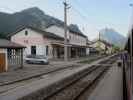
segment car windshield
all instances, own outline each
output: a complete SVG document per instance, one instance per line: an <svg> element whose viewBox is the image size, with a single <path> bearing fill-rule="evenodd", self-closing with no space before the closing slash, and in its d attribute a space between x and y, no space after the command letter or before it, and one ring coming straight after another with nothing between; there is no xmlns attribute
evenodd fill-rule
<svg viewBox="0 0 133 100"><path fill-rule="evenodd" d="M34 58L41 59L46 59L46 57L44 56L39 56L41 55L37 56Z"/></svg>

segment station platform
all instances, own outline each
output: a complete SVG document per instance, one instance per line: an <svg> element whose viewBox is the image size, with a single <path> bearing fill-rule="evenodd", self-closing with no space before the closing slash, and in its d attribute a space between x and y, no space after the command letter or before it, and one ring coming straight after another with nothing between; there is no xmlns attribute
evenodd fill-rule
<svg viewBox="0 0 133 100"><path fill-rule="evenodd" d="M101 80L93 91L88 98L88 100L123 100L123 85L122 72L122 68L119 67L115 64L114 66L110 68L110 69L105 75L103 79Z"/></svg>

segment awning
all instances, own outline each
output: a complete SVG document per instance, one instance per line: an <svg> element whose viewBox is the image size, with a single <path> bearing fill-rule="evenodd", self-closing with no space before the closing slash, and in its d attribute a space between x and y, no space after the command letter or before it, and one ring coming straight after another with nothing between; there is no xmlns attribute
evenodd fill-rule
<svg viewBox="0 0 133 100"><path fill-rule="evenodd" d="M25 48L25 47L21 45L10 41L5 39L0 39L0 48L10 48L15 49L19 48L17 49L21 48Z"/></svg>
<svg viewBox="0 0 133 100"><path fill-rule="evenodd" d="M71 44L67 44L68 47L75 47L79 48L77 47L82 48L89 48L89 46L85 45L87 46L83 45L79 45ZM53 44L53 42L50 44L54 45L64 47L64 43L62 42L54 42Z"/></svg>

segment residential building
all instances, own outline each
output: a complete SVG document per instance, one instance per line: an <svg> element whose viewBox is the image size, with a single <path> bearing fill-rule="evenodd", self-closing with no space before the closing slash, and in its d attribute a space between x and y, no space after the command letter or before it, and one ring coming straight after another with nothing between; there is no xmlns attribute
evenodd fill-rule
<svg viewBox="0 0 133 100"><path fill-rule="evenodd" d="M96 51L96 48L92 46L92 44L93 42L88 40L87 44L86 53L88 55L95 55L99 53L97 49Z"/></svg>
<svg viewBox="0 0 133 100"><path fill-rule="evenodd" d="M68 42L69 50L68 54L69 52L69 57L79 57L84 56L86 55L87 41L87 36L86 36L81 32L77 26L72 24L72 26L71 24L68 28L67 36ZM47 27L46 31L51 32L57 35L62 37L63 39L64 37L64 27L62 26L58 26L60 25L52 24L54 25L49 25L51 26ZM63 49L62 44L61 42L59 45L58 43L58 47ZM64 46L64 43L63 44Z"/></svg>
<svg viewBox="0 0 133 100"><path fill-rule="evenodd" d="M91 45L91 47L96 48L97 51L99 51L99 53L104 54L111 54L113 49L113 45L103 40L98 40L94 41Z"/></svg>
<svg viewBox="0 0 133 100"><path fill-rule="evenodd" d="M24 57L28 55L43 55L48 57L49 58L57 58L59 50L57 48L56 49L54 45L59 42L59 43L63 43L64 39L62 37L58 36L55 34L49 32L43 31L39 29L32 27L25 27L23 28L22 28L11 34L10 33L11 41L17 43L18 43L25 46L27 48L24 51Z"/></svg>
<svg viewBox="0 0 133 100"><path fill-rule="evenodd" d="M18 43L27 47L26 48L24 51L24 56L29 55L44 55L51 59L52 58L63 58L64 56L64 28L57 25L53 25L53 24L49 26L44 30L46 31L31 27L25 27L20 29L13 33L8 36L11 37L11 41ZM68 33L67 37L68 41L68 57L76 57L85 56L86 54L86 45L87 37L78 30L79 31L75 30L74 29L69 27L68 29Z"/></svg>

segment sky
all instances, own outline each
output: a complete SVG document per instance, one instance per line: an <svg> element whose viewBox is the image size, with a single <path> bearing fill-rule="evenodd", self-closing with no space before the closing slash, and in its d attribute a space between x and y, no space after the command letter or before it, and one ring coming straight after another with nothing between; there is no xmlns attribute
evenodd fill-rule
<svg viewBox="0 0 133 100"><path fill-rule="evenodd" d="M125 36L127 35L131 22L132 14L133 16L133 11L129 4L133 3L133 1L131 0L67 0L68 3L70 7L70 9L68 9L68 24L74 23L72 24L77 24L80 28L88 37L91 40L97 37L100 30L104 28L112 28L119 32L121 34ZM24 9L26 9L32 7L37 7L44 11L45 13L60 19L63 20L64 20L64 15L63 0L2 0L0 4L0 12L4 12L11 13L18 12Z"/></svg>

